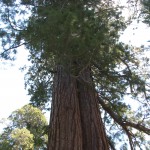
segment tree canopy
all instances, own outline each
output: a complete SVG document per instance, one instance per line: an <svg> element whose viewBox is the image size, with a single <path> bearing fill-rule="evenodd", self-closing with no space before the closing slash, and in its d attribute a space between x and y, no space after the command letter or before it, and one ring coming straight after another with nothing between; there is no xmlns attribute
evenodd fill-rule
<svg viewBox="0 0 150 150"><path fill-rule="evenodd" d="M13 140L14 144L12 147L12 150L21 149L28 150L32 150L33 148L34 142L33 138L33 134L30 134L30 131L25 128L20 129L16 128L18 129L14 129L11 134L12 142Z"/></svg>
<svg viewBox="0 0 150 150"><path fill-rule="evenodd" d="M0 140L0 149L3 150L8 149L6 150L12 149L16 150L21 148L25 150L33 149L37 149L41 148L43 149L47 147L47 131L46 133L47 125L47 121L41 110L30 105L26 105L21 108L15 111L8 117L9 125L6 127L1 135Z"/></svg>
<svg viewBox="0 0 150 150"><path fill-rule="evenodd" d="M30 51L29 59L32 64L26 75L26 85L30 95L32 95L31 100L32 104L39 107L44 105L49 102L52 96L53 81L53 77L57 70L56 69L57 65L61 65L71 76L77 79L80 74L88 67L91 71L92 83L88 83L81 79L86 85L94 84L94 85L99 97L99 106L103 116L103 120L111 148L114 149L115 143L122 142L122 149L127 149L127 137L132 150L137 147L149 149L148 141L145 140L145 134L150 134L150 122L149 118L150 114L149 99L149 75L143 71L141 65L148 65L148 59L145 59L142 63L138 56L143 53L142 49L135 48L119 41L120 36L129 24L122 15L123 6L116 5L113 1L107 0L103 0L99 1L95 0L86 0L78 1L68 0L62 1L58 0L54 1L47 0L43 1L39 0L27 1L29 0L14 1L8 0L2 2L1 18L3 23L0 34L3 50L1 56L6 59L14 59L13 52L15 55L17 47L24 45ZM135 102L139 104L139 108L137 111L133 111L130 105L132 102L133 106ZM149 22L149 17L145 19Z"/></svg>

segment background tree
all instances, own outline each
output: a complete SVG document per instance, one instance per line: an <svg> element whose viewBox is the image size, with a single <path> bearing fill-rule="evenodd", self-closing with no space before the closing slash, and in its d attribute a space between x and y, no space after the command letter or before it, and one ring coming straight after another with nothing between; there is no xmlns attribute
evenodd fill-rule
<svg viewBox="0 0 150 150"><path fill-rule="evenodd" d="M33 134L30 134L30 131L25 128L19 129L17 128L13 130L11 134L11 138L13 143L13 145L11 149L14 150L21 150L19 149L27 150L31 150L35 149L33 147L34 145Z"/></svg>
<svg viewBox="0 0 150 150"><path fill-rule="evenodd" d="M44 149L47 147L47 133L46 135L47 122L45 117L41 111L41 110L30 105L26 105L23 107L15 111L10 115L8 119L10 123L9 124L5 129L4 127L4 131L1 135L0 142L0 148L1 150L8 149L8 150L13 148L16 149L22 148L25 149L33 149L37 150L41 148Z"/></svg>
<svg viewBox="0 0 150 150"><path fill-rule="evenodd" d="M119 36L124 31L128 24L124 19L121 13L123 7L114 4L114 2L109 0L101 1L94 0L80 1L67 0L63 1L58 0L54 1L47 0L43 1L39 0L27 1L28 0L16 1L9 0L2 3L1 17L4 24L0 34L4 51L0 55L6 59L14 59L12 54L16 52L17 47L24 45L30 51L29 60L33 63L26 76L26 85L31 95L31 103L37 107L44 106L52 97L52 102L49 133L48 149L80 150L99 150L115 149L115 143L121 141L122 145L121 149L128 149L126 139L128 139L130 146L132 150L138 147L142 148L149 149L148 141L144 140L146 134L150 135L149 108L149 85L147 81L149 76L145 74L140 77L140 60L136 57L137 49L119 42ZM125 97L126 95L133 102L139 102L139 108L136 112L132 111L131 107Z"/></svg>

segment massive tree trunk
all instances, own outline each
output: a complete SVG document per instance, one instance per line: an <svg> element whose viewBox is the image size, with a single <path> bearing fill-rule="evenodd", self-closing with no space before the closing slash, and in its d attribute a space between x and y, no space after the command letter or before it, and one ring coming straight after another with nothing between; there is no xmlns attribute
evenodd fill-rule
<svg viewBox="0 0 150 150"><path fill-rule="evenodd" d="M52 107L50 121L49 139L48 144L48 150L107 150L109 149L107 140L100 113L98 104L97 95L94 89L92 84L92 80L90 75L90 71L87 69L80 74L78 78L73 77L64 71L62 67L59 66L55 75L54 80L53 94L52 103Z"/></svg>

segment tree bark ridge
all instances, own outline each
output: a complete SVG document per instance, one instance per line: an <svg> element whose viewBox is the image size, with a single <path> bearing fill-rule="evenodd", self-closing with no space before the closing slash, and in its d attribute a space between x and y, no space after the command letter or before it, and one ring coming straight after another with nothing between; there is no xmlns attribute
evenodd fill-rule
<svg viewBox="0 0 150 150"><path fill-rule="evenodd" d="M54 78L54 82L52 102L52 106L50 122L49 139L48 146L48 150L107 150L109 149L107 140L99 110L98 104L98 100L96 96L95 91L93 87L88 85L83 82L92 82L89 70L83 71L83 72L78 79L73 77L64 71L62 67L58 66L57 71Z"/></svg>
<svg viewBox="0 0 150 150"><path fill-rule="evenodd" d="M82 136L83 136L83 150L107 150L109 149L105 131L101 117L100 110L98 103L98 99L96 95L97 95L94 87L91 75L90 69L85 69L81 74L78 82L79 100L80 109L81 115Z"/></svg>

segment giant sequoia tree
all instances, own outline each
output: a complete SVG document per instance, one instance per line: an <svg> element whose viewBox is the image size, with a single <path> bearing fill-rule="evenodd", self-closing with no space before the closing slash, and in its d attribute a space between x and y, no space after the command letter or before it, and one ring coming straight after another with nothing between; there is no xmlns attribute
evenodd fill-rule
<svg viewBox="0 0 150 150"><path fill-rule="evenodd" d="M144 140L146 134L150 135L149 108L149 93L147 80L148 76L143 70L141 77L140 62L136 57L137 49L119 42L119 36L125 29L129 22L125 22L121 14L122 7L114 4L114 2L109 0L81 0L77 1L71 0L66 0L62 1L58 0L31 0L23 0L19 1L3 0L1 4L2 8L1 13L1 17L3 24L0 33L3 49L1 56L6 59L13 59L18 47L24 45L30 51L29 59L32 64L26 75L26 84L30 94L32 95L31 102L34 106L42 107L51 100L51 112L49 130L49 135L48 150L102 150L115 149L115 143L122 142L121 149L126 150L129 144L132 150L138 147L143 148L143 146L148 149L148 141ZM139 108L136 112L132 111L130 104L139 103Z"/></svg>

